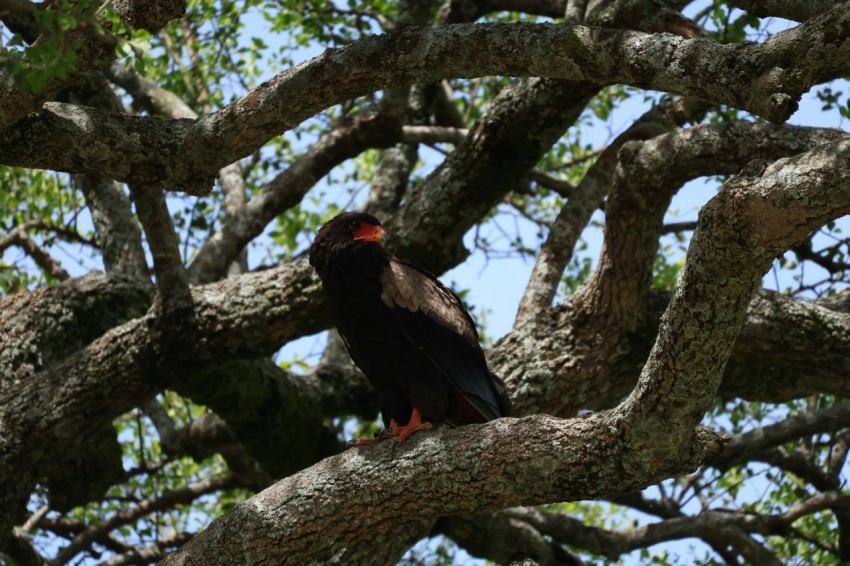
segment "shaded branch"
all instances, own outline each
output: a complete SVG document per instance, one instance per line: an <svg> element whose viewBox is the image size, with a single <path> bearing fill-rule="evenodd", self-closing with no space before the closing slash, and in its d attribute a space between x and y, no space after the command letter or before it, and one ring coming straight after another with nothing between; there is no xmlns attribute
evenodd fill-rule
<svg viewBox="0 0 850 566"><path fill-rule="evenodd" d="M61 281L67 280L71 277L65 269L55 260L51 257L49 253L35 242L26 231L28 225L21 225L13 230L0 241L0 252L14 245L19 247L49 276Z"/></svg>
<svg viewBox="0 0 850 566"><path fill-rule="evenodd" d="M850 381L847 377L850 366L850 314L788 297L778 293L764 291L755 297L748 308L747 320L729 362L720 391L722 398L740 397L746 399L776 402L813 395L817 392L844 397L850 396Z"/></svg>
<svg viewBox="0 0 850 566"><path fill-rule="evenodd" d="M192 538L193 534L189 533L180 533L171 537L162 537L153 544L142 547L135 547L131 549L115 555L102 562L102 566L122 566L128 564L146 564L160 561L167 555L169 551L182 545Z"/></svg>
<svg viewBox="0 0 850 566"><path fill-rule="evenodd" d="M195 257L189 269L190 276L194 282L209 282L220 278L245 246L260 234L271 221L286 210L299 203L310 188L336 166L370 148L389 146L400 138L400 124L397 119L379 112L365 112L344 119L339 127L325 134L309 148L306 154L292 162L289 167L259 189L255 197L225 219L220 229L209 238Z"/></svg>
<svg viewBox="0 0 850 566"><path fill-rule="evenodd" d="M696 516L686 516L669 519L642 527L620 531L611 531L599 528L586 526L580 521L566 515L552 513L530 508L518 508L505 511L508 515L527 522L543 533L553 537L559 543L572 545L612 560L618 559L621 555L662 542L692 537L700 538L707 542L723 540L732 545L751 563L779 565L780 561L767 549L748 536L741 523L743 514L708 511Z"/></svg>
<svg viewBox="0 0 850 566"><path fill-rule="evenodd" d="M144 411L151 419L158 433L163 452L172 457L188 455L198 462L218 452L226 462L230 471L239 479L240 483L255 491L259 491L271 485L271 478L253 457L248 454L238 442L234 434L223 420L213 413L204 413L183 428L178 429L161 404L154 399L144 404Z"/></svg>
<svg viewBox="0 0 850 566"><path fill-rule="evenodd" d="M509 510L486 515L456 515L444 517L437 521L433 533L447 536L470 554L500 564L514 564L523 559L530 559L540 566L571 565L578 563L576 557L570 555L556 543L546 539L544 535L525 521L513 519Z"/></svg>
<svg viewBox="0 0 850 566"><path fill-rule="evenodd" d="M119 511L93 526L76 535L68 546L62 548L52 562L56 564L64 564L68 562L79 553L89 548L91 544L121 526L131 524L145 516L157 511L169 510L177 505L189 503L204 495L237 487L239 483L236 477L232 475L221 478L203 480L172 491L165 492L157 497L141 501L133 507Z"/></svg>
<svg viewBox="0 0 850 566"><path fill-rule="evenodd" d="M850 427L850 404L840 403L828 408L814 413L805 413L793 416L771 425L756 428L747 432L734 436L724 452L706 463L712 466L724 470L759 457L761 452L800 438L800 437L820 433L835 431L842 428Z"/></svg>
<svg viewBox="0 0 850 566"><path fill-rule="evenodd" d="M147 279L150 275L141 240L141 232L131 213L130 201L118 184L111 180L82 174L76 180L82 191L96 229L106 272Z"/></svg>
<svg viewBox="0 0 850 566"><path fill-rule="evenodd" d="M167 207L163 190L131 186L130 190L137 214L142 224L153 259L157 287L162 303L167 309L176 307L185 308L191 302L187 273L180 254L179 243L172 219Z"/></svg>
<svg viewBox="0 0 850 566"><path fill-rule="evenodd" d="M729 5L738 8L758 17L769 17L774 16L788 19L793 21L802 22L824 13L843 0L796 0L730 0Z"/></svg>

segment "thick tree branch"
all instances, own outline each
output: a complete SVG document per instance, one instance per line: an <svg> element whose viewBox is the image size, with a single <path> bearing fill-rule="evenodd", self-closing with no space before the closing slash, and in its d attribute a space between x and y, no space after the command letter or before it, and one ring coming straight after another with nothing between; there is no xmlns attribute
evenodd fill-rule
<svg viewBox="0 0 850 566"><path fill-rule="evenodd" d="M820 146L796 157L777 161L757 176L739 176L726 183L720 193L703 208L681 277L661 324L658 338L636 388L624 403L625 414L636 426L627 431L626 437L644 448L647 459L636 463L638 467L664 456L671 448L684 443L713 401L728 357L745 317L745 308L763 275L777 255L806 237L812 230L850 211L850 141L844 140ZM666 430L671 444L659 445L646 439L659 427Z"/></svg>
<svg viewBox="0 0 850 566"><path fill-rule="evenodd" d="M776 402L812 395L818 392L844 397L850 396L850 380L846 379L850 371L850 314L770 292L763 292L754 298L748 308L747 320L729 362L720 392L723 398L739 397L746 399Z"/></svg>
<svg viewBox="0 0 850 566"><path fill-rule="evenodd" d="M0 350L0 390L17 383L22 383L38 372L51 367L97 338L106 330L144 314L152 298L152 287L131 279L106 277L102 274L95 273L82 278L69 280L59 285L42 288L32 292L13 294L0 300L0 325L4 338L3 346Z"/></svg>
<svg viewBox="0 0 850 566"><path fill-rule="evenodd" d="M619 464L631 448L615 439L619 435L616 416L598 414L587 418L564 421L541 415L520 419L502 419L484 425L424 434L400 447L387 442L365 450L351 449L276 484L217 521L166 560L163 564L201 564L217 556L218 563L230 563L221 548L235 544L262 552L267 559L286 564L362 557L373 549L373 540L389 531L400 531L409 523L453 514L493 510L511 505L596 497L610 490L644 486L674 469L681 471L693 467L694 459L668 461L656 471L638 476L623 474ZM694 455L721 449L715 436L705 436ZM392 489L373 490L374 485L386 485L387 472L393 475ZM501 448L506 442L517 450L506 451ZM340 513L345 513L349 520L339 522ZM382 509L378 514L365 509Z"/></svg>
<svg viewBox="0 0 850 566"><path fill-rule="evenodd" d="M43 111L21 120L0 136L3 164L92 173L132 183L198 192L208 192L215 171L255 151L267 141L330 106L380 89L393 88L416 82L435 82L444 78L492 75L538 76L591 82L598 85L619 83L696 97L741 108L776 122L784 122L796 109L798 97L813 85L847 73L850 10L843 4L757 46L721 45L707 40L561 25L509 24L458 25L404 31L396 35L365 38L341 49L333 50L279 75L218 112L193 122L132 118L101 111L50 104Z"/></svg>
<svg viewBox="0 0 850 566"><path fill-rule="evenodd" d="M469 254L462 244L464 235L499 202L540 159L575 121L589 100L598 90L594 84L533 79L516 83L503 90L461 143L431 175L413 190L400 210L387 224L388 246L399 256L440 274L461 261Z"/></svg>
<svg viewBox="0 0 850 566"><path fill-rule="evenodd" d="M615 197L607 208L605 243L598 268L580 291L557 308L556 315L539 318L543 327L538 329L530 325L505 337L494 351L493 364L512 389L515 411L546 412L567 417L582 408L598 409L610 406L631 390L634 382L612 379L612 375L632 375L645 361L645 353L656 333L637 332L653 309L649 292L651 271L666 205L673 193L687 180L704 175L736 172L756 156L790 156L806 148L845 137L838 131L782 127L760 124L734 123L723 125L704 125L667 134L642 143L633 142L620 151L621 161L616 179ZM524 352L521 359L513 356L511 352Z"/></svg>

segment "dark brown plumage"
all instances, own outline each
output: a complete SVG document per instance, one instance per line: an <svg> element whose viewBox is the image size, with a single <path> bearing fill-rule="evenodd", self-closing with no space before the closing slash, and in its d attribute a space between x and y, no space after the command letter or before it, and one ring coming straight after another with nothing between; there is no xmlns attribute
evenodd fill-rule
<svg viewBox="0 0 850 566"><path fill-rule="evenodd" d="M376 389L383 418L389 430L378 439L394 436L400 443L416 430L430 428L429 421L443 421L455 426L489 421L510 414L510 403L501 380L490 372L478 341L478 334L460 299L431 274L395 258L381 243L383 232L380 221L370 214L349 212L338 215L320 229L309 251L310 262L320 276L340 333L352 358Z"/></svg>

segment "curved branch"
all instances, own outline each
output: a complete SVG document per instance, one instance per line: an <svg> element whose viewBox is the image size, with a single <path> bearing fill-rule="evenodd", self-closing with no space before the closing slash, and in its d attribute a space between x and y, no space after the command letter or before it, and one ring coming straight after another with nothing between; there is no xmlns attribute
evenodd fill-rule
<svg viewBox="0 0 850 566"><path fill-rule="evenodd" d="M776 256L803 239L814 229L850 211L850 139L820 146L793 158L779 160L765 169L760 176L738 176L726 183L717 196L702 209L683 271L670 304L662 320L658 337L636 388L624 403L626 414L637 424L626 436L645 448L648 462L658 458L688 438L715 398L725 365L745 318L746 306ZM672 442L667 445L657 445L644 439L657 427L665 428Z"/></svg>
<svg viewBox="0 0 850 566"><path fill-rule="evenodd" d="M346 118L340 126L322 136L308 151L272 180L261 187L257 195L242 208L226 218L221 228L207 240L191 264L189 272L193 282L205 283L221 278L227 268L250 241L257 237L274 218L301 201L309 189L336 166L370 148L387 147L401 138L401 125L397 119L384 113L366 112L360 115Z"/></svg>
<svg viewBox="0 0 850 566"><path fill-rule="evenodd" d="M792 30L784 32L757 46L721 45L708 40L626 31L622 32L566 25L511 24L452 25L366 38L339 49L333 49L312 60L280 74L218 112L195 121L158 121L51 103L44 110L19 121L0 136L0 155L4 164L76 172L86 172L133 183L203 193L208 192L215 171L255 151L267 141L330 106L381 89L394 88L417 82L435 82L444 78L495 75L534 76L589 82L599 85L620 83L695 97L740 108L776 122L783 122L796 110L798 97L814 84L846 74L850 50L850 10L843 3Z"/></svg>
<svg viewBox="0 0 850 566"><path fill-rule="evenodd" d="M573 564L578 564L574 556L572 561L565 560L566 551L561 548L558 541L547 540L544 535L525 521L511 517L510 510L490 514L468 515L455 515L441 518L436 524L432 534L441 534L448 537L473 556L484 558L497 564L515 564L522 559L530 559L540 566L551 566Z"/></svg>
<svg viewBox="0 0 850 566"><path fill-rule="evenodd" d="M575 188L570 193L570 197L559 213L537 257L525 292L520 303L514 327L516 328L534 321L550 306L561 280L564 269L571 259L576 242L589 221L592 214L601 204L611 188L618 162L618 153L625 143L632 140L649 139L670 131L706 109L706 104L693 100L667 99L658 107L647 112L609 145Z"/></svg>
<svg viewBox="0 0 850 566"><path fill-rule="evenodd" d="M47 251L36 243L27 233L23 225L14 230L0 241L0 251L4 250L12 245L17 245L46 273L50 276L60 281L64 281L70 278L68 272L55 260L50 255Z"/></svg>
<svg viewBox="0 0 850 566"><path fill-rule="evenodd" d="M645 354L655 339L657 322L644 320L661 307L649 292L651 271L668 199L686 181L697 176L735 172L757 156L772 157L793 155L804 149L845 138L840 131L742 123L703 125L662 135L643 143L631 142L620 153L620 167L615 179L617 196L606 209L606 232L602 256L596 271L579 291L556 308L554 316L539 317L540 324L524 326L505 337L494 351L492 360L496 370L509 385L515 410L521 413L542 411L566 417L583 408L597 410L611 406L633 389L635 371L646 362ZM611 376L629 376L622 381Z"/></svg>
<svg viewBox="0 0 850 566"><path fill-rule="evenodd" d="M606 557L610 560L616 560L623 554L662 542L692 537L700 538L711 544L723 541L722 546L730 544L751 563L779 565L780 561L766 548L752 539L738 523L738 514L711 511L694 516L679 516L641 527L620 531L611 531L599 528L586 526L580 521L563 514L555 514L531 508L509 509L505 513L519 520L525 521L562 544L569 544Z"/></svg>
<svg viewBox="0 0 850 566"><path fill-rule="evenodd" d="M352 449L277 483L220 519L163 562L168 565L228 560L223 547L262 548L266 559L282 564L296 564L334 559L346 561L367 556L376 537L403 529L409 524L453 514L487 511L513 505L590 498L614 490L637 489L677 471L689 470L707 452L721 449L715 435L701 435L684 458L665 461L657 468L637 475L623 474L620 462L632 451L630 446L617 440L621 433L615 415L597 414L584 419L560 420L541 415L519 419L502 419L486 424L424 434L400 446L384 443L365 449ZM373 489L377 485L389 485L389 489ZM338 520L344 512L346 521ZM393 481L387 484L388 473Z"/></svg>

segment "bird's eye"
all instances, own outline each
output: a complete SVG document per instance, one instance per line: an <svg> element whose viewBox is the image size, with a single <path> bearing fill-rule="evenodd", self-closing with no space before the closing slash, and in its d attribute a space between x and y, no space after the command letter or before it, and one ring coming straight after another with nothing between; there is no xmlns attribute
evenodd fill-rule
<svg viewBox="0 0 850 566"><path fill-rule="evenodd" d="M358 221L351 221L349 225L350 230L355 231L359 230L361 227L361 223Z"/></svg>

